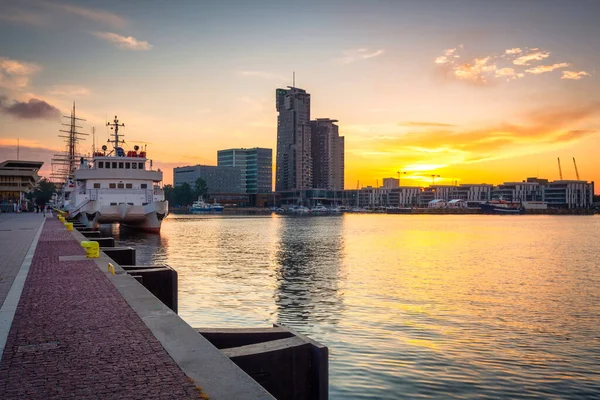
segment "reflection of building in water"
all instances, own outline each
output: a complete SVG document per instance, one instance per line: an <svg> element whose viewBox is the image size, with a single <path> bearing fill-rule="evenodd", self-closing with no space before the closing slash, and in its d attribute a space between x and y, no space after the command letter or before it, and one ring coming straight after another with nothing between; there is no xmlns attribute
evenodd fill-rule
<svg viewBox="0 0 600 400"><path fill-rule="evenodd" d="M300 217L296 218L282 218L279 235L279 248L277 252L278 272L278 284L275 294L275 303L277 307L278 322L291 325L301 330L300 322L319 322L329 324L337 324L343 307L343 299L338 287L340 270L342 264L343 250L342 229L345 218L335 217Z"/></svg>

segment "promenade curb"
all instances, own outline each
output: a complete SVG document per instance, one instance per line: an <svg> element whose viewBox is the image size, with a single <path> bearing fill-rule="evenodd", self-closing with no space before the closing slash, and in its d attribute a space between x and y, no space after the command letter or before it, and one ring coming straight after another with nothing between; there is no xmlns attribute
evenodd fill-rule
<svg viewBox="0 0 600 400"><path fill-rule="evenodd" d="M41 224L29 248L9 291L9 292L0 310L0 361L1 361L12 324L30 268L46 219L44 219Z"/></svg>

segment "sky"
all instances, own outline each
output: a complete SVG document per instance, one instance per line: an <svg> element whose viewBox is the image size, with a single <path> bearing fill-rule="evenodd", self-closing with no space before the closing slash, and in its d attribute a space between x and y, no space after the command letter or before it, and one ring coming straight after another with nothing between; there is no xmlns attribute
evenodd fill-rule
<svg viewBox="0 0 600 400"><path fill-rule="evenodd" d="M311 118L336 118L346 145L345 187L376 186L385 177L401 177L401 185L413 186L435 184L498 183L536 177L559 179L557 157L561 158L564 179L576 179L572 158L576 158L581 179L599 182L600 126L600 5L596 0L489 1L451 0L241 1L81 1L1 0L0 5L0 159L16 159L16 142L20 142L20 158L46 161L42 173L49 173L52 154L62 149L60 115L67 115L75 101L83 132L90 133L79 149L84 153L91 152L93 126L98 147L109 137L105 124L118 114L128 146L147 144L148 155L163 172L165 183L172 183L172 167L199 164L216 165L217 149L244 147L276 148L275 89L292 85L292 73L296 73L296 85L312 94Z"/></svg>

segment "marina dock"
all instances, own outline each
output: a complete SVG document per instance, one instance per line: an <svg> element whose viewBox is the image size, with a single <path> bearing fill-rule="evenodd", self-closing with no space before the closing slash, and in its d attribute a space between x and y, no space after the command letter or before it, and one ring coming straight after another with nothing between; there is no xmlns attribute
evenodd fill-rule
<svg viewBox="0 0 600 400"><path fill-rule="evenodd" d="M270 394L225 355L154 296L117 264L112 272L106 267L112 260L103 254L97 259L87 258L79 242L86 239L77 231L68 232L63 224L54 217L45 218L40 214L2 214L0 218L0 299L2 306L0 313L0 397L4 399L120 398L159 399L273 399Z"/></svg>

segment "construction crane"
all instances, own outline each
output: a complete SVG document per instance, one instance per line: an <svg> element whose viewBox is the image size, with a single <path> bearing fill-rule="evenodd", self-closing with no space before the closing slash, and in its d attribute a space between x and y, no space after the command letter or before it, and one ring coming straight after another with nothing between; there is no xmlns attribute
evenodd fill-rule
<svg viewBox="0 0 600 400"><path fill-rule="evenodd" d="M436 184L435 183L435 179L436 177L440 177L440 175L433 174L431 175L432 179L432 185Z"/></svg>
<svg viewBox="0 0 600 400"><path fill-rule="evenodd" d="M576 174L577 180L580 180L579 173L578 174L578 169L577 167L575 158L573 156L573 161Z"/></svg>
<svg viewBox="0 0 600 400"><path fill-rule="evenodd" d="M562 170L561 168L560 159L558 156L558 164L559 172L560 180L563 180Z"/></svg>

